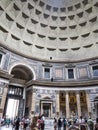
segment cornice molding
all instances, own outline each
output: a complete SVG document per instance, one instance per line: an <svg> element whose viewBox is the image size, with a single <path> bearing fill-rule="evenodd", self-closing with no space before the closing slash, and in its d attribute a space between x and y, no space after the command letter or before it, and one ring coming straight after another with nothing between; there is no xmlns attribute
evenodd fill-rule
<svg viewBox="0 0 98 130"><path fill-rule="evenodd" d="M63 88L67 87L71 87L69 88L74 87L82 87L93 86L98 85L98 79L89 79L91 80L86 80L82 81L84 80L80 81L82 80L78 81L64 81L66 82L56 81L57 82L53 81L55 82L48 81L44 81L32 80L28 82L25 84L27 88L28 87L33 85L38 86L44 86L42 87L48 86L52 88L53 87L65 87Z"/></svg>
<svg viewBox="0 0 98 130"><path fill-rule="evenodd" d="M13 76L14 75L8 74L8 72L0 69L0 78L9 79L11 79Z"/></svg>
<svg viewBox="0 0 98 130"><path fill-rule="evenodd" d="M16 84L25 85L26 81L21 79L13 78L10 79L10 84Z"/></svg>

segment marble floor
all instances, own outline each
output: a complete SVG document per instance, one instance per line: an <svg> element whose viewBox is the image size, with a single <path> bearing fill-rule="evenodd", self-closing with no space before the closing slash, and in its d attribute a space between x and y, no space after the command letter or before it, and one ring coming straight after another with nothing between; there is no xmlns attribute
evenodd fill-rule
<svg viewBox="0 0 98 130"><path fill-rule="evenodd" d="M2 126L1 125L0 130L13 130L15 129L11 127L13 126L5 127L7 126ZM54 126L49 126L44 128L46 129L44 130L54 130L53 127ZM30 128L28 128L25 130L30 130ZM19 130L24 130L20 128Z"/></svg>

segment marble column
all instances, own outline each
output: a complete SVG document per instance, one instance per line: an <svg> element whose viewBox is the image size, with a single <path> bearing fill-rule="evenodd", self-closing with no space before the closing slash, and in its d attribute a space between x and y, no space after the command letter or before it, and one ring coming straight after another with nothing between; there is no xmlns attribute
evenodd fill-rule
<svg viewBox="0 0 98 130"><path fill-rule="evenodd" d="M41 114L43 114L43 103L41 101Z"/></svg>
<svg viewBox="0 0 98 130"><path fill-rule="evenodd" d="M76 92L76 96L77 104L78 116L79 118L81 115L81 105L80 100L80 96L79 92Z"/></svg>
<svg viewBox="0 0 98 130"><path fill-rule="evenodd" d="M91 108L90 99L88 91L86 91L86 100L87 104L88 114L92 113L91 112Z"/></svg>
<svg viewBox="0 0 98 130"><path fill-rule="evenodd" d="M36 99L35 101L36 97L36 89L33 89L32 93L32 97L31 110L32 114L35 114L35 103Z"/></svg>
<svg viewBox="0 0 98 130"><path fill-rule="evenodd" d="M70 114L69 105L69 93L67 91L65 96L67 97L65 97L66 101L66 117L67 119L70 118Z"/></svg>
<svg viewBox="0 0 98 130"><path fill-rule="evenodd" d="M25 115L25 111L26 99L26 89L24 85L23 94L23 98L22 102L24 102L23 105L24 103L23 107L24 111L23 109L23 115Z"/></svg>
<svg viewBox="0 0 98 130"><path fill-rule="evenodd" d="M53 105L51 102L51 106L50 117L52 116L53 108L52 104Z"/></svg>
<svg viewBox="0 0 98 130"><path fill-rule="evenodd" d="M4 107L6 98L8 89L8 88L7 84L4 88L2 97L1 106L3 109Z"/></svg>
<svg viewBox="0 0 98 130"><path fill-rule="evenodd" d="M0 110L1 108L2 112L0 112L0 116L2 117L5 104L7 94L8 90L8 86L7 83L4 87L4 90L2 87L3 90L1 91L3 91L1 103Z"/></svg>
<svg viewBox="0 0 98 130"><path fill-rule="evenodd" d="M56 112L58 116L60 113L60 101L59 96L59 92L57 90L56 95Z"/></svg>

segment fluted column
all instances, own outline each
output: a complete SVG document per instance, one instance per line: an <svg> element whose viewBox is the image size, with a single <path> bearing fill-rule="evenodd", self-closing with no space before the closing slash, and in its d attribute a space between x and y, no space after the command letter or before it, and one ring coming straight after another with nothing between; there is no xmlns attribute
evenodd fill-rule
<svg viewBox="0 0 98 130"><path fill-rule="evenodd" d="M65 96L67 97L65 97L66 101L66 117L67 119L70 118L70 114L69 107L69 93L67 91Z"/></svg>
<svg viewBox="0 0 98 130"><path fill-rule="evenodd" d="M8 89L8 88L7 84L4 88L3 95L2 96L1 107L4 108L6 97Z"/></svg>
<svg viewBox="0 0 98 130"><path fill-rule="evenodd" d="M59 96L59 92L57 90L56 97L56 112L58 116L60 113L60 101Z"/></svg>
<svg viewBox="0 0 98 130"><path fill-rule="evenodd" d="M23 112L23 116L25 114L25 110L26 98L26 88L24 86L23 93L23 98L22 102L24 102L23 110L24 108Z"/></svg>
<svg viewBox="0 0 98 130"><path fill-rule="evenodd" d="M50 117L51 117L53 113L52 114L53 110L53 107L51 102L51 105L50 113Z"/></svg>
<svg viewBox="0 0 98 130"><path fill-rule="evenodd" d="M31 110L32 114L36 113L35 112L35 103L36 95L36 91L37 90L33 89L32 93L32 97Z"/></svg>
<svg viewBox="0 0 98 130"><path fill-rule="evenodd" d="M77 105L78 115L80 118L81 114L81 106L80 99L80 95L78 91L76 94Z"/></svg>
<svg viewBox="0 0 98 130"><path fill-rule="evenodd" d="M8 85L5 85L3 92L2 99L0 107L1 111L2 110L4 110L4 107L6 99L8 89ZM1 114L0 112L0 117L2 117L3 113L3 111L2 112Z"/></svg>
<svg viewBox="0 0 98 130"><path fill-rule="evenodd" d="M41 114L43 114L43 103L41 101Z"/></svg>
<svg viewBox="0 0 98 130"><path fill-rule="evenodd" d="M90 99L88 91L86 91L86 100L87 104L88 114L92 113L91 112L91 108Z"/></svg>

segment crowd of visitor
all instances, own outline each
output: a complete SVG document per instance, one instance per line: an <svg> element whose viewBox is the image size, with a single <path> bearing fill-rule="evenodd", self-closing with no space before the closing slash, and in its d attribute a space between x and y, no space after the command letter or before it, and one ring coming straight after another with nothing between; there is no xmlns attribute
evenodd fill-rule
<svg viewBox="0 0 98 130"><path fill-rule="evenodd" d="M85 116L84 119L81 115L79 118L75 118L75 117L68 119L64 118L66 117L60 118L62 117L56 118L55 116L53 123L53 129L56 130L98 130L98 118L96 118L96 122L90 117L87 119ZM45 117L42 115L43 116L39 116L37 120L37 125L36 126L38 130L44 130L45 126Z"/></svg>
<svg viewBox="0 0 98 130"><path fill-rule="evenodd" d="M98 130L98 118L96 118L96 121L92 120L92 119L90 116L87 120L87 118L83 118L81 115L79 118L74 118L66 119L65 117L61 118L62 117L56 118L56 117L53 119L52 130ZM13 129L14 130L20 130L18 129L27 130L45 130L45 123L46 119L44 115L45 114L40 115L38 116L36 122L36 126L35 124L33 128L31 124L35 122L32 122L31 121L29 118L24 117L21 119L18 117L17 117L14 119L13 120L6 117L7 118L2 118L1 121L1 126L9 127L11 125ZM33 121L35 120L32 120Z"/></svg>
<svg viewBox="0 0 98 130"><path fill-rule="evenodd" d="M24 117L21 119L18 117L13 118L15 119L11 119L7 117L5 117L1 119L1 123L0 123L2 128L2 126L5 126L7 128L11 126L12 126L12 129L15 130L19 130L19 128L24 129L22 130L26 130L27 127L31 128L30 127L30 119L25 117Z"/></svg>
<svg viewBox="0 0 98 130"><path fill-rule="evenodd" d="M58 119L54 118L54 130L62 130L60 129L65 130L98 130L98 118L96 118L96 122L93 122L95 121L91 119L93 118L89 117L87 120L87 118L83 118L81 115L80 118L72 118L68 120L64 117L64 118L59 117Z"/></svg>

